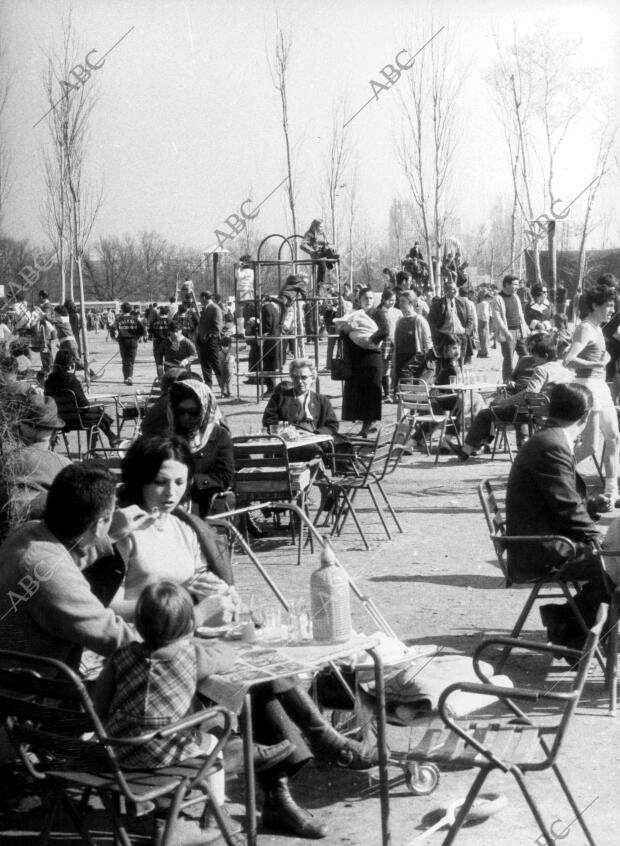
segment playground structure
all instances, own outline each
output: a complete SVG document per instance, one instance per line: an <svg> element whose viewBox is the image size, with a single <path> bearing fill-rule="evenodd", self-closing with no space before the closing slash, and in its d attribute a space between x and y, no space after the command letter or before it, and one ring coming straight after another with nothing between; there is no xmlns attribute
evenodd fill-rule
<svg viewBox="0 0 620 846"><path fill-rule="evenodd" d="M294 350L293 357L305 357L313 360L317 371L316 391L320 391L320 364L319 359L320 317L319 308L321 303L340 302L340 274L339 259L328 259L334 268L322 283L332 286L333 294L329 295L319 290L318 273L321 264L325 264L325 260L298 257L297 242L303 241L303 237L297 234L286 236L274 232L262 240L257 250L257 258L243 263L244 267L252 268L253 284L251 288L240 288L238 271L242 264L237 262L234 267L235 285L235 299L238 317L252 304L254 321L251 326L246 326L246 342L251 353L254 344L256 361L249 360L247 373L240 373L237 368L237 397L240 397L240 378L246 376L256 379L257 402L261 397L261 388L266 378L281 380L285 375L285 357L292 343ZM289 276L304 274L307 279L305 296L298 291L287 289L287 296L291 297L290 327L276 336L264 334L262 307L267 298L279 296ZM263 364L267 349L271 350L275 342L280 345L281 370L265 370ZM276 259L268 259L263 257L267 243L273 239L280 239ZM236 357L239 362L239 336L236 340ZM306 344L313 346L313 352L307 352ZM287 250L290 257L283 258Z"/></svg>

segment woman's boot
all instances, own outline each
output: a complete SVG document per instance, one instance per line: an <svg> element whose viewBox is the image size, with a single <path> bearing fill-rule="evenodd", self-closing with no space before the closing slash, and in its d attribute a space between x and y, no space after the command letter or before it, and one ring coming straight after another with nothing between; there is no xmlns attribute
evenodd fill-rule
<svg viewBox="0 0 620 846"><path fill-rule="evenodd" d="M265 795L262 813L262 827L275 832L283 832L310 839L321 839L327 835L327 827L318 819L297 804L290 793L287 776L282 775L269 778L266 774L261 779L261 785Z"/></svg>
<svg viewBox="0 0 620 846"><path fill-rule="evenodd" d="M307 737L312 750L344 767L352 769L367 769L378 764L378 749L364 743L347 738L338 732L327 722L310 696L303 688L297 686L279 694L278 697L287 713Z"/></svg>

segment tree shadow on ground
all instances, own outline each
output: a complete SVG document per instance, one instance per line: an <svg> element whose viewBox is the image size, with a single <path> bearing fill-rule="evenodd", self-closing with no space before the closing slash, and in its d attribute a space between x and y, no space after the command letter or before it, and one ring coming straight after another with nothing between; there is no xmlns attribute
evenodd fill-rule
<svg viewBox="0 0 620 846"><path fill-rule="evenodd" d="M444 575L428 575L424 574L414 575L391 574L371 577L367 580L373 582L382 583L386 582L401 583L425 583L446 586L480 589L495 589L503 587L505 582L504 577L498 569L495 575L452 574Z"/></svg>

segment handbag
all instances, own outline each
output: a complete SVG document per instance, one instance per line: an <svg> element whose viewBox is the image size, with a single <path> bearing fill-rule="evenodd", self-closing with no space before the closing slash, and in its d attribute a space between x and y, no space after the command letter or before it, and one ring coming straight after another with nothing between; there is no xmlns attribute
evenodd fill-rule
<svg viewBox="0 0 620 846"><path fill-rule="evenodd" d="M346 380L352 378L352 366L349 358L345 357L343 340L340 337L337 343L335 355L332 357L331 366L331 376L333 380L338 381Z"/></svg>

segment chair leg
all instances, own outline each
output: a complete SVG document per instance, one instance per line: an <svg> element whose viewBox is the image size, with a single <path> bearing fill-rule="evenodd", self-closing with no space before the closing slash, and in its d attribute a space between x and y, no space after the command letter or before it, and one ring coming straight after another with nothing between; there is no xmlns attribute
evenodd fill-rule
<svg viewBox="0 0 620 846"><path fill-rule="evenodd" d="M349 516L349 505L352 507L358 492L359 488L354 488L349 496L345 488L341 489L343 495L343 499L338 517L335 523L336 535L339 537Z"/></svg>
<svg viewBox="0 0 620 846"><path fill-rule="evenodd" d="M516 622L510 635L513 638L518 638L536 600L542 586L541 584L537 584L533 588ZM500 654L498 662L494 667L496 675L500 673L511 651L511 647L507 646Z"/></svg>
<svg viewBox="0 0 620 846"><path fill-rule="evenodd" d="M435 459L435 464L439 463L438 462L442 443L445 437L446 426L448 418L444 417L440 426L438 443L437 443ZM432 431L431 433L431 442L432 440Z"/></svg>
<svg viewBox="0 0 620 846"><path fill-rule="evenodd" d="M213 814L227 846L239 846L239 841L236 836L231 833L228 822L225 817L219 804L213 797L211 791L205 782L204 789L208 796L208 801L212 814ZM174 842L170 842L170 846L174 846ZM162 846L166 846L165 842Z"/></svg>
<svg viewBox="0 0 620 846"><path fill-rule="evenodd" d="M380 519L387 536L388 540L391 540L391 535L383 514L373 490L372 489L372 482L367 485L368 492L371 498L376 511Z"/></svg>
<svg viewBox="0 0 620 846"><path fill-rule="evenodd" d="M73 803L64 790L61 794L61 800L63 807L70 817L75 828L80 834L83 841L89 846L96 846L88 829L87 820L88 816L81 816L78 812Z"/></svg>
<svg viewBox="0 0 620 846"><path fill-rule="evenodd" d="M458 833L466 819L468 813L489 774L490 770L485 768L480 770L473 783L463 803L458 812L454 822L441 846L451 846L454 842Z"/></svg>
<svg viewBox="0 0 620 846"><path fill-rule="evenodd" d="M47 846L59 803L60 803L63 790L62 786L58 785L57 784L52 795L48 814L43 827L39 836L39 839L41 846Z"/></svg>
<svg viewBox="0 0 620 846"><path fill-rule="evenodd" d="M347 516L351 514L361 538L367 551L371 548L369 546L360 523L353 505L353 499L358 490L354 490L351 498L343 488L342 492L345 500L346 508L343 520L337 535L339 536Z"/></svg>
<svg viewBox="0 0 620 846"><path fill-rule="evenodd" d="M555 846L556 840L551 834L534 800L532 795L526 786L524 775L518 767L514 766L509 769L518 784L534 816L542 834L546 839L548 846Z"/></svg>
<svg viewBox="0 0 620 846"><path fill-rule="evenodd" d="M618 659L617 655L618 649L618 605L620 594L617 590L612 597L608 618L606 653L606 682L609 693L609 711L612 716L616 715L617 707Z"/></svg>
<svg viewBox="0 0 620 846"><path fill-rule="evenodd" d="M589 829L585 822L584 818L585 809L579 806L576 802L557 764L552 764L552 769L568 801L575 816L575 820L578 821L587 839L590 846L596 846Z"/></svg>
<svg viewBox="0 0 620 846"><path fill-rule="evenodd" d="M377 481L376 484L382 496L393 519L396 525L399 532L403 534L403 530L391 505L389 501L381 484L381 482Z"/></svg>

